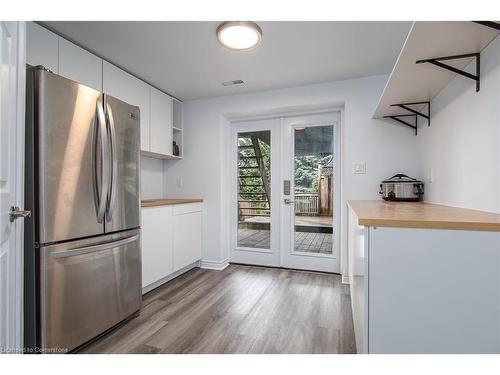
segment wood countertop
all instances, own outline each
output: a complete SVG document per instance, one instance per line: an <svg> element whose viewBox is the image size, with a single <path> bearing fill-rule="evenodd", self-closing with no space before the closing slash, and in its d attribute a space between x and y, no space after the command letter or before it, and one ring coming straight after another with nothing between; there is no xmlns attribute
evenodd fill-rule
<svg viewBox="0 0 500 375"><path fill-rule="evenodd" d="M203 199L149 199L147 200L142 200L141 203L141 207L151 207L169 205L187 204L190 203L198 203L203 202Z"/></svg>
<svg viewBox="0 0 500 375"><path fill-rule="evenodd" d="M417 202L390 202L371 200L356 200L347 202L348 206L352 209L357 216L359 225L368 226L393 227L467 230L482 231L500 231L500 214L441 205Z"/></svg>

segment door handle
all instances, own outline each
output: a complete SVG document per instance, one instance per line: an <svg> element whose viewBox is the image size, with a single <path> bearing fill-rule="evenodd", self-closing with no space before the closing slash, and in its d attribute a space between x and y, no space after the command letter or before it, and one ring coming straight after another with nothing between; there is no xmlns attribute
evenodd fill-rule
<svg viewBox="0 0 500 375"><path fill-rule="evenodd" d="M295 203L295 201L294 201L289 198L285 198L284 201L284 203L290 205Z"/></svg>
<svg viewBox="0 0 500 375"><path fill-rule="evenodd" d="M117 171L118 167L117 165L116 134L114 120L112 110L110 104L106 103L107 114L109 125L110 137L110 141L111 164L112 168L111 175L111 180L109 188L108 201L107 208L106 221L112 221L116 193L117 177Z"/></svg>
<svg viewBox="0 0 500 375"><path fill-rule="evenodd" d="M116 241L112 241L80 248L74 249L70 249L63 251L53 253L50 255L54 258L64 258L72 256L81 255L94 252L105 250L122 246L126 245L139 239L139 235L134 235L134 236L123 239Z"/></svg>
<svg viewBox="0 0 500 375"><path fill-rule="evenodd" d="M9 220L12 224L16 219L20 218L24 218L31 217L31 211L29 210L20 210L18 206L12 206L10 207L9 216Z"/></svg>
<svg viewBox="0 0 500 375"><path fill-rule="evenodd" d="M100 98L97 102L97 116L100 139L100 148L101 156L100 160L101 164L101 185L98 200L99 198L97 213L97 222L102 224L106 208L106 197L108 193L109 187L109 147L103 105L102 101Z"/></svg>

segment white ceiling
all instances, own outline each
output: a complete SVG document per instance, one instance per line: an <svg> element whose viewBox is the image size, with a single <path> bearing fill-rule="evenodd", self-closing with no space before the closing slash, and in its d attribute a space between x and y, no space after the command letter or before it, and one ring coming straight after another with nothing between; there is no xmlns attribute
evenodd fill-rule
<svg viewBox="0 0 500 375"><path fill-rule="evenodd" d="M42 22L45 26L85 48L178 98L184 100L287 87L387 73L391 71L412 22L258 22L263 32L262 42L256 49L242 52L231 51L220 46L215 36L215 31L219 22L184 21L180 22ZM223 87L220 82L242 79L245 85Z"/></svg>

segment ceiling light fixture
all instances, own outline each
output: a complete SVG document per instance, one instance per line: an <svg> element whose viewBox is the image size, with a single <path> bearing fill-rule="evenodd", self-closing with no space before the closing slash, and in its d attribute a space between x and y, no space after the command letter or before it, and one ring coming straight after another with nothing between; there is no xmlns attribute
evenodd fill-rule
<svg viewBox="0 0 500 375"><path fill-rule="evenodd" d="M218 41L225 47L234 50L249 50L257 46L261 40L262 36L262 30L256 23L249 21L227 21L222 23L217 28L216 33Z"/></svg>

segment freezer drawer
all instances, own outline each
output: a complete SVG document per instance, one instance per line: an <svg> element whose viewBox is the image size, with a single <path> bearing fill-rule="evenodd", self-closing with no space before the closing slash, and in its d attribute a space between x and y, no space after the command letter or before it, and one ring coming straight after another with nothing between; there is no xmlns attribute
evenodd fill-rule
<svg viewBox="0 0 500 375"><path fill-rule="evenodd" d="M40 248L41 299L40 303L41 317L40 346L47 352L73 349L103 332L140 309L141 301L141 265L140 230L133 230L98 237Z"/></svg>

